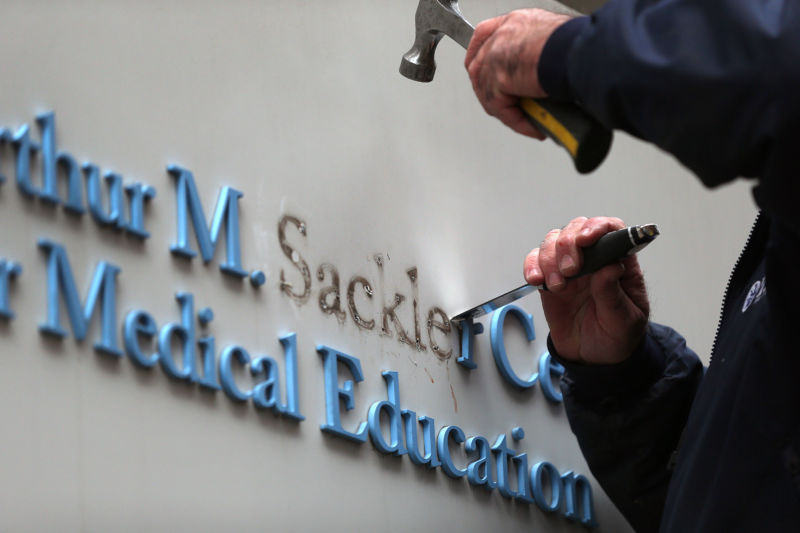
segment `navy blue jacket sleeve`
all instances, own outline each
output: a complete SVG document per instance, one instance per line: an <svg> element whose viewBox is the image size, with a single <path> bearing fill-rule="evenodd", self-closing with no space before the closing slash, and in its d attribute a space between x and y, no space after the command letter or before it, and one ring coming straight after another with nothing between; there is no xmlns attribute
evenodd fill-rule
<svg viewBox="0 0 800 533"><path fill-rule="evenodd" d="M800 135L800 2L783 0L611 0L593 15L575 19L559 27L547 42L537 70L543 88L552 98L574 101L611 128L624 130L671 153L710 187L741 177L759 178L754 194L760 207L800 234L800 224L793 215L800 193L800 158L796 157Z"/></svg>
<svg viewBox="0 0 800 533"><path fill-rule="evenodd" d="M565 360L558 355L549 339L548 343L551 355L566 367L566 371L561 383L567 415L572 429L591 470L613 502L638 532L657 531L659 525L671 475L669 463L677 447L695 394L703 375L703 367L695 353L688 349L683 338L670 328L650 322L644 340L632 356L620 364L599 366L578 364Z"/></svg>

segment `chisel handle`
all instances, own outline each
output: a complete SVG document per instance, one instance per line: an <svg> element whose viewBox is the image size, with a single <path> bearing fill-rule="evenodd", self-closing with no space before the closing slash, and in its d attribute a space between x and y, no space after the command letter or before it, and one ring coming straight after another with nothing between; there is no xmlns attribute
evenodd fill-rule
<svg viewBox="0 0 800 533"><path fill-rule="evenodd" d="M600 269L640 250L653 240L653 231L657 236L657 229L650 230L650 235L645 237L632 226L604 234L598 241L591 245L581 249L583 256L583 263L579 273L570 279L593 273ZM654 228L654 225L647 225Z"/></svg>
<svg viewBox="0 0 800 533"><path fill-rule="evenodd" d="M612 140L612 132L598 121L573 104L545 99L522 98L519 105L534 126L567 150L573 160L576 169L579 173L584 174L591 172L600 165L606 156L610 148Z"/></svg>

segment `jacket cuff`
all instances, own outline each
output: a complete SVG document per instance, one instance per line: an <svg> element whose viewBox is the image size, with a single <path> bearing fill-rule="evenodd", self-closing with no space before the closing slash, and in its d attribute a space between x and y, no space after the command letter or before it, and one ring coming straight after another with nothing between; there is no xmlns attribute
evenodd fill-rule
<svg viewBox="0 0 800 533"><path fill-rule="evenodd" d="M605 365L594 365L566 360L557 353L549 335L547 341L548 348L551 356L564 366L566 371L565 377L573 384L575 391L580 391L580 395L585 398L604 398L618 395L648 387L662 376L668 363L666 355L662 347L654 337L652 327L648 324L647 331L639 345L630 357L620 363Z"/></svg>
<svg viewBox="0 0 800 533"><path fill-rule="evenodd" d="M558 27L551 35L545 44L540 57L537 72L539 82L549 97L555 100L569 101L573 99L567 73L567 59L573 43L577 37L590 23L590 17L584 16L572 19Z"/></svg>

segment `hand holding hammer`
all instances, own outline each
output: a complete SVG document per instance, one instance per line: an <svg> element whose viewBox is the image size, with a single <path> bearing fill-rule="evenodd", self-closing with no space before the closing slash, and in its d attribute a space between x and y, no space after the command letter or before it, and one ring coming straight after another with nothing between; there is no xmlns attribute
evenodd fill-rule
<svg viewBox="0 0 800 533"><path fill-rule="evenodd" d="M545 42L554 29L569 17L540 10L521 10L480 24L476 30L464 18L460 11L457 0L420 0L416 14L416 38L413 46L402 58L400 73L413 80L427 82L432 80L436 68L434 57L436 47L443 36L448 35L468 50L465 62L478 98L488 113L495 116L520 133L542 139L543 133L565 148L572 158L578 173L588 173L595 169L607 155L612 139L612 132L574 104L548 100L540 86L536 74L538 59ZM529 18L538 18L534 24L524 24ZM517 97L523 94L533 97Z"/></svg>

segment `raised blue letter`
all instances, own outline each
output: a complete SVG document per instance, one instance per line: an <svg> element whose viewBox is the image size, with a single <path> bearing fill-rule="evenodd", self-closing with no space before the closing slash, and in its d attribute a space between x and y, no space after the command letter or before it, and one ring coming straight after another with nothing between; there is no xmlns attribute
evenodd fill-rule
<svg viewBox="0 0 800 533"><path fill-rule="evenodd" d="M252 390L243 391L238 388L233 378L232 363L234 359L243 366L248 366L251 360L249 354L245 349L238 346L228 346L221 354L219 365L219 370L220 382L223 390L232 400L236 401L243 402L251 398L253 394Z"/></svg>
<svg viewBox="0 0 800 533"><path fill-rule="evenodd" d="M558 391L553 383L552 376L554 374L560 377L564 375L565 371L565 367L553 359L549 352L545 351L540 357L539 362L539 374L541 383L541 387L546 399L553 403L558 403L563 402L563 395L559 389Z"/></svg>
<svg viewBox="0 0 800 533"><path fill-rule="evenodd" d="M284 406L280 402L280 385L277 364L273 358L266 356L260 357L251 363L250 370L254 376L262 373L266 374L266 379L256 384L253 390L253 402L256 407L273 409L275 413L280 414L298 421L306 419L299 411L299 396L297 362L297 342L295 333L290 333L279 338L285 355L287 402Z"/></svg>
<svg viewBox="0 0 800 533"><path fill-rule="evenodd" d="M458 363L470 370L477 368L477 362L476 364L473 357L474 351L474 336L483 333L484 329L482 323L474 323L472 318L467 318L456 324L459 330L460 340L460 355L457 360Z"/></svg>
<svg viewBox="0 0 800 533"><path fill-rule="evenodd" d="M106 226L123 227L122 212L124 199L123 195L122 176L113 172L106 172L103 176L103 180L107 185L109 200L107 214L102 201L102 191L99 168L95 165L87 162L82 166L86 177L89 209L92 216L99 225Z"/></svg>
<svg viewBox="0 0 800 533"><path fill-rule="evenodd" d="M181 323L170 323L163 326L159 332L158 343L159 360L162 368L169 377L181 380L198 381L195 369L195 338L194 315L194 302L192 293L178 292L176 297L181 309ZM172 337L175 333L183 343L183 356L180 368L176 366L172 350Z"/></svg>
<svg viewBox="0 0 800 533"><path fill-rule="evenodd" d="M67 200L64 204L64 208L78 214L84 213L81 189L81 177L77 163L71 155L65 152L56 153L55 130L55 120L54 113L49 112L38 115L36 118L40 131L42 146L42 159L43 187L40 198L48 203L59 204L61 200L58 194L57 177L57 167L61 166L65 173L67 180Z"/></svg>
<svg viewBox="0 0 800 533"><path fill-rule="evenodd" d="M100 341L94 345L95 350L119 357L123 355L118 345L116 323L116 277L121 268L104 261L98 262L83 309L79 298L71 268L64 247L48 239L39 239L38 246L48 254L47 263L47 293L48 307L47 320L39 326L41 332L63 338L67 334L60 326L59 299L60 293L67 308L74 336L79 342L85 338L90 320L96 305L102 296L100 305L101 327Z"/></svg>
<svg viewBox="0 0 800 533"><path fill-rule="evenodd" d="M536 504L539 508L548 513L556 511L560 507L562 483L558 470L550 462L542 461L532 466L530 472L530 484ZM547 501L544 485L545 484L544 477L546 474L550 487L550 502Z"/></svg>
<svg viewBox="0 0 800 533"><path fill-rule="evenodd" d="M420 465L427 464L429 468L434 468L440 466L441 464L437 457L435 439L435 423L433 419L426 416L422 416L417 419L416 412L409 410L402 410L401 415L404 422L406 446L409 457L414 464ZM418 441L416 423L418 419L423 437L423 454L419 453Z"/></svg>
<svg viewBox="0 0 800 533"><path fill-rule="evenodd" d="M190 217L202 258L206 263L212 260L223 223L226 225L226 262L219 266L222 272L241 278L247 276L247 272L242 269L240 248L239 231L238 200L244 194L230 187L223 187L220 191L216 207L210 227L208 227L196 186L191 172L175 165L170 165L167 170L176 180L177 210L177 242L169 248L174 254L190 258L196 255L189 244L189 221Z"/></svg>
<svg viewBox="0 0 800 533"><path fill-rule="evenodd" d="M123 338L127 354L135 364L143 368L150 368L154 366L158 359L158 353L153 353L146 357L141 351L139 343L139 334L151 338L157 333L157 324L150 314L142 310L134 310L128 313L124 321Z"/></svg>
<svg viewBox="0 0 800 533"><path fill-rule="evenodd" d="M388 400L378 401L371 405L368 412L368 424L369 434L375 448L385 454L392 453L396 455L402 455L407 452L403 444L403 429L399 401L399 391L398 374L394 371L385 371L381 373L386 383ZM386 444L381 431L381 411L386 411L389 418L390 436L390 443Z"/></svg>
<svg viewBox="0 0 800 533"><path fill-rule="evenodd" d="M0 259L0 318L10 319L14 318L14 314L10 307L9 300L9 284L10 280L18 276L22 273L22 268L19 263L12 261L8 261L4 259Z"/></svg>
<svg viewBox="0 0 800 533"><path fill-rule="evenodd" d="M460 478L467 474L467 469L461 469L456 467L452 459L449 446L450 437L452 434L452 440L458 444L465 442L465 435L463 431L460 427L454 425L452 426L446 426L442 427L437 436L437 449L441 463L441 467L445 474L452 478Z"/></svg>
<svg viewBox="0 0 800 533"><path fill-rule="evenodd" d="M473 436L466 440L465 449L468 453L477 452L478 456L476 460L472 461L467 468L467 477L470 484L475 485L482 485L488 490L492 490L495 486L491 476L490 460L491 454L491 448L487 438L480 436Z"/></svg>
<svg viewBox="0 0 800 533"><path fill-rule="evenodd" d="M323 359L326 406L326 423L321 425L321 430L355 442L362 443L366 441L367 435L367 422L362 420L356 433L347 432L341 425L340 416L340 401L344 402L346 411L354 408L353 389L353 380L345 380L340 389L338 379L338 363L341 362L346 366L356 382L364 381L359 359L323 345L319 345L316 349Z"/></svg>
<svg viewBox="0 0 800 533"><path fill-rule="evenodd" d="M490 334L490 342L495 361L499 371L506 381L519 388L524 389L534 386L538 378L538 373L534 372L527 380L523 380L516 375L509 362L504 343L503 332L505 317L509 313L519 319L525 330L528 341L535 340L535 335L532 316L516 306L512 305L507 305L497 310L492 316Z"/></svg>

